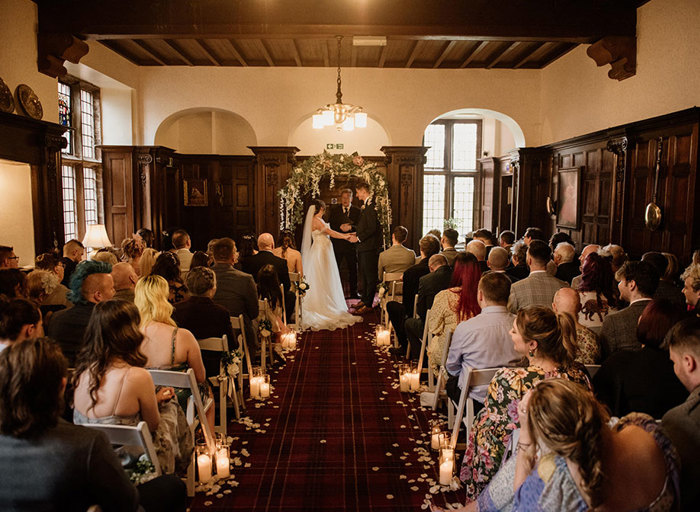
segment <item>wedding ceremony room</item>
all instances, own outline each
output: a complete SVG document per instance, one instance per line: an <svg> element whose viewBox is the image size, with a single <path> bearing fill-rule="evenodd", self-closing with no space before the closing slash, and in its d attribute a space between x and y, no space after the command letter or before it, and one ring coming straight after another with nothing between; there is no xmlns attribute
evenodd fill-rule
<svg viewBox="0 0 700 512"><path fill-rule="evenodd" d="M700 511L700 2L696 0L62 0L0 0L0 511L163 512L654 511Z"/></svg>

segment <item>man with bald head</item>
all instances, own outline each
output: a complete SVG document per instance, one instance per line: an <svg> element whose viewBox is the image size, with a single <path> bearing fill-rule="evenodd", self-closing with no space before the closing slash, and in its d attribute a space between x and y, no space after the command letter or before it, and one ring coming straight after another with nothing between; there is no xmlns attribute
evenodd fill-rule
<svg viewBox="0 0 700 512"><path fill-rule="evenodd" d="M47 331L48 336L56 340L59 344L64 354L68 358L70 366L74 366L76 356L83 344L83 336L86 329L95 304L112 299L115 295L114 282L110 273L112 269L110 264L92 260L79 262L71 278L68 299L75 304L72 308L56 312L51 318Z"/></svg>
<svg viewBox="0 0 700 512"><path fill-rule="evenodd" d="M494 273L500 273L506 276L512 282L511 278L506 273L506 269L510 262L508 251L501 247L493 247L489 253L487 261L487 264L490 270L483 274Z"/></svg>
<svg viewBox="0 0 700 512"><path fill-rule="evenodd" d="M592 331L578 322L578 316L581 309L580 297L577 291L568 287L559 289L555 294L552 305L553 312L560 314L568 314L573 318L576 328L578 350L576 360L583 364L599 364L601 356L600 343L596 334Z"/></svg>
<svg viewBox="0 0 700 512"><path fill-rule="evenodd" d="M479 240L471 240L466 246L466 252L474 255L477 259L482 273L487 272L489 268L486 262L487 249L485 244Z"/></svg>
<svg viewBox="0 0 700 512"><path fill-rule="evenodd" d="M582 278L581 274L582 270L583 264L588 255L594 252L598 252L600 250L601 246L597 244L590 244L585 246L579 258L579 275L573 278L571 282L571 287L577 290Z"/></svg>
<svg viewBox="0 0 700 512"><path fill-rule="evenodd" d="M295 302L295 294L291 290L291 286L287 264L285 260L274 255L272 251L274 248L274 237L269 233L262 233L258 238L257 243L259 252L254 255L246 257L243 262L243 272L251 274L257 284L259 271L266 265L272 265L275 269L280 283L284 286L286 311L288 323L292 321Z"/></svg>
<svg viewBox="0 0 700 512"><path fill-rule="evenodd" d="M130 263L124 262L120 262L113 266L111 274L114 284L115 293L114 298L115 299L123 300L134 303L134 291L138 276Z"/></svg>

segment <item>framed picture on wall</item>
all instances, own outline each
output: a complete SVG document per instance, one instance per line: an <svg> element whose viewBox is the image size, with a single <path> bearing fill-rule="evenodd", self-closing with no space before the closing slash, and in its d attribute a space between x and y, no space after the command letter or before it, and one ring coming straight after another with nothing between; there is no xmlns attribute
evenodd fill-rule
<svg viewBox="0 0 700 512"><path fill-rule="evenodd" d="M558 203L557 226L567 228L578 229L580 221L580 200L579 202L580 181L582 168L578 167L574 168L559 169L558 174Z"/></svg>
<svg viewBox="0 0 700 512"><path fill-rule="evenodd" d="M190 179L188 180L183 180L184 194L184 206L203 207L208 206L208 196L207 179Z"/></svg>

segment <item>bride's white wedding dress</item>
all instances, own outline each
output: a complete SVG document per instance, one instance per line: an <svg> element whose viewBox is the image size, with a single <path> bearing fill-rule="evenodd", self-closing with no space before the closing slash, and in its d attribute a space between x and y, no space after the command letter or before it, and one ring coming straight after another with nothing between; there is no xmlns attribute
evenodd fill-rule
<svg viewBox="0 0 700 512"><path fill-rule="evenodd" d="M309 289L304 297L302 304L302 317L301 324L303 329L320 330L333 330L346 327L362 321L362 317L351 315L348 311L330 237L322 231L312 229L314 207L311 205L306 221L302 246L302 262L306 281L309 285ZM329 225L324 222L325 227Z"/></svg>

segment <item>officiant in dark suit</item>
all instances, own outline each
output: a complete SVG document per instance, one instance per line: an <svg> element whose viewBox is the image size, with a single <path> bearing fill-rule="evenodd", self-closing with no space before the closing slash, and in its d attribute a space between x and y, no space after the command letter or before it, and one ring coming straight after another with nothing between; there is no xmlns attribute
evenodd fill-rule
<svg viewBox="0 0 700 512"><path fill-rule="evenodd" d="M372 309L378 281L378 254L382 241L382 231L373 202L368 200L370 196L370 189L368 184L360 183L355 186L357 197L364 203L361 211L360 218L356 226L357 248L360 278L363 284L362 301L354 312L361 314L369 313Z"/></svg>
<svg viewBox="0 0 700 512"><path fill-rule="evenodd" d="M331 206L329 212L329 222L331 229L343 233L354 232L360 217L361 212L359 208L352 206L353 191L348 188L341 190L341 204L336 204ZM349 284L350 298L354 299L358 298L358 291L357 254L355 244L343 239L331 238L335 256L339 270L343 260L345 260L349 273Z"/></svg>

